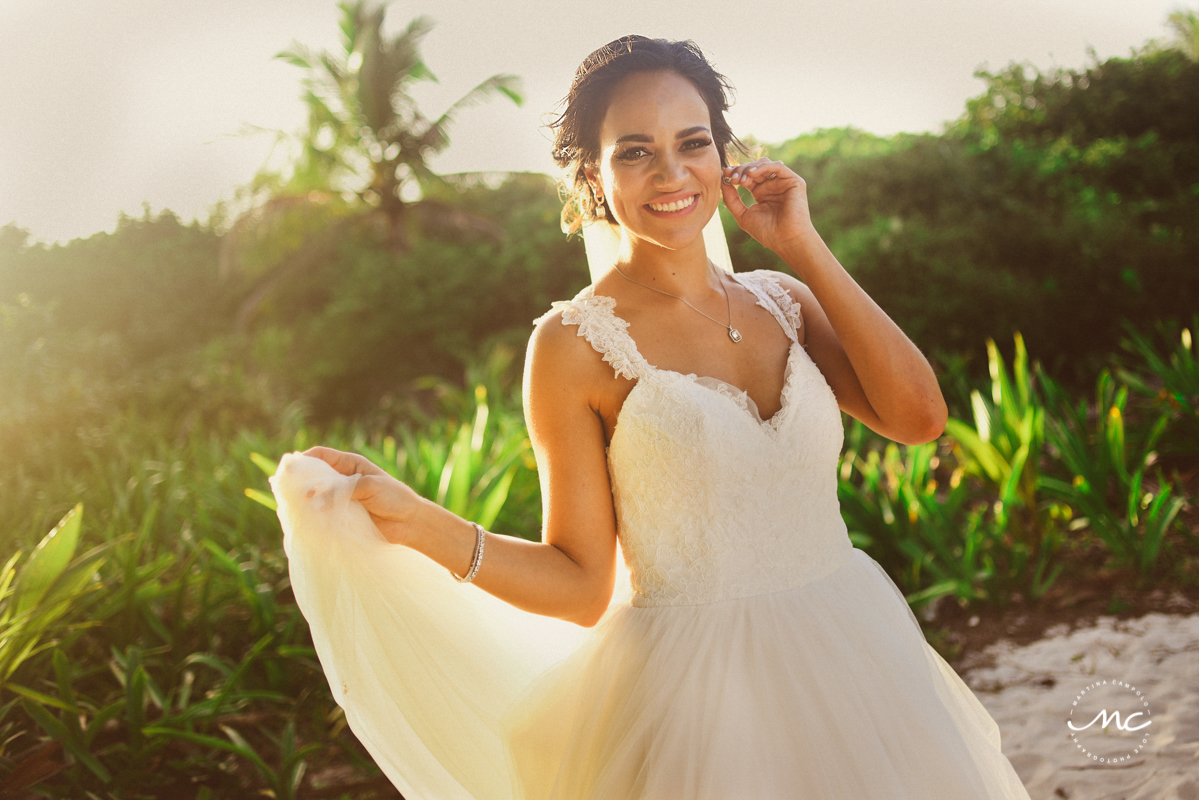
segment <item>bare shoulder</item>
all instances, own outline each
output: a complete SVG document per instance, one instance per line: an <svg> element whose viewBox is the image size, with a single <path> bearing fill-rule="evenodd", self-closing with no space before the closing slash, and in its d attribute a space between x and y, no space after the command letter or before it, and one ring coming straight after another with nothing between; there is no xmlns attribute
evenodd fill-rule
<svg viewBox="0 0 1199 800"><path fill-rule="evenodd" d="M533 416L543 419L551 409L558 414L572 407L575 412L585 409L593 411L596 407L595 400L605 366L599 354L585 337L581 335L579 325L564 322L565 306L557 306L537 319L526 350L524 376L524 399L527 421L531 427L537 423ZM540 406L541 414L531 414L530 403Z"/></svg>
<svg viewBox="0 0 1199 800"><path fill-rule="evenodd" d="M566 307L557 307L547 312L536 320L526 353L526 380L530 367L536 365L537 378L555 383L563 382L578 385L585 382L595 371L594 367L598 354L584 336L580 335L580 325L564 322Z"/></svg>

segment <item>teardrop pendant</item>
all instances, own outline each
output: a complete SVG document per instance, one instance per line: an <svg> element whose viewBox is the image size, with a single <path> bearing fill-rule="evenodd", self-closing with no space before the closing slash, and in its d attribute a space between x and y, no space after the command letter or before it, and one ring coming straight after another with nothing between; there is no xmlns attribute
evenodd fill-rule
<svg viewBox="0 0 1199 800"><path fill-rule="evenodd" d="M735 328L729 327L729 335L731 339L735 342L740 342L742 338L741 334Z"/></svg>

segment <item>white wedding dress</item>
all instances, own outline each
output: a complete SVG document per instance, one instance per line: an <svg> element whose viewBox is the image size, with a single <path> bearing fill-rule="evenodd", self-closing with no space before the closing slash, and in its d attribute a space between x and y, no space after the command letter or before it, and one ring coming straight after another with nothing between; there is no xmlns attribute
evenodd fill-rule
<svg viewBox="0 0 1199 800"><path fill-rule="evenodd" d="M624 565L612 605L594 629L523 612L468 584L458 584L446 569L411 549L385 543L359 502L348 500L354 482L316 459L289 453L272 479L295 591L331 687L353 731L407 800L1029 800L1001 746L997 725L962 680L927 642L897 586L871 557L852 546L839 511L836 472L844 435L838 403L824 377L797 340L798 310L768 270L735 274L792 339L780 412L763 421L749 395L719 380L654 368L639 354L612 300L585 287L573 300L553 303L619 374L638 382L625 401L607 453Z"/></svg>

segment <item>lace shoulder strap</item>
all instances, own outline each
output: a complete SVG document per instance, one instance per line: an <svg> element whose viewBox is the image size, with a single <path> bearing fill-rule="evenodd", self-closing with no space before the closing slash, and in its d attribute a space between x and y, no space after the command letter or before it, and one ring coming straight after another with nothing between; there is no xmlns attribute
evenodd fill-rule
<svg viewBox="0 0 1199 800"><path fill-rule="evenodd" d="M642 378L650 371L648 364L636 348L635 343L627 332L628 322L615 315L614 310L616 302L614 298L602 295L594 295L594 285L588 285L571 300L553 302L550 309L533 321L537 324L556 310L562 309L562 324L567 325L578 325L577 335L585 337L592 346L613 368L618 375L633 380Z"/></svg>
<svg viewBox="0 0 1199 800"><path fill-rule="evenodd" d="M772 314L792 341L798 342L798 331L802 324L800 305L778 281L775 270L759 269L742 273L733 273L734 277L759 298L757 303Z"/></svg>

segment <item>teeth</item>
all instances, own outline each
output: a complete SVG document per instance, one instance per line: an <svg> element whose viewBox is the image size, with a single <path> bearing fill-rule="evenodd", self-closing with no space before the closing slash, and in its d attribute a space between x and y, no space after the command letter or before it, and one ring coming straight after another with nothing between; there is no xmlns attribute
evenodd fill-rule
<svg viewBox="0 0 1199 800"><path fill-rule="evenodd" d="M696 200L694 195L686 199L666 204L649 204L651 209L662 212L671 212L681 210L690 206Z"/></svg>

